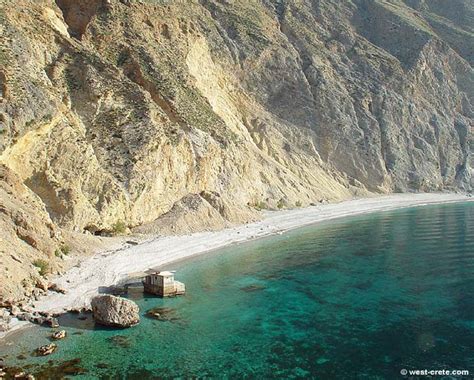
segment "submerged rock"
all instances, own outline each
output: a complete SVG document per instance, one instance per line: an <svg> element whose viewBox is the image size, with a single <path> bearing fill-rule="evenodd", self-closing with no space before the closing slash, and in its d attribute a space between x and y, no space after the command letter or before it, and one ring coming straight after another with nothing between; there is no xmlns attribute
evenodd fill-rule
<svg viewBox="0 0 474 380"><path fill-rule="evenodd" d="M91 303L94 320L98 323L106 326L119 327L130 327L139 323L139 307L133 301L119 297L108 295L102 295L94 298Z"/></svg>
<svg viewBox="0 0 474 380"><path fill-rule="evenodd" d="M57 345L53 343L39 347L36 351L38 355L45 356L49 355L53 353L57 350Z"/></svg>
<svg viewBox="0 0 474 380"><path fill-rule="evenodd" d="M25 378L27 380L36 380L35 376L31 374L27 374Z"/></svg>
<svg viewBox="0 0 474 380"><path fill-rule="evenodd" d="M52 338L56 340L60 340L65 338L66 336L66 332L65 330L62 330L55 332L52 334Z"/></svg>
<svg viewBox="0 0 474 380"><path fill-rule="evenodd" d="M24 368L10 368L6 370L8 379L12 378L34 380L35 378L40 379L68 379L78 375L82 375L88 372L87 370L81 367L81 358L60 362L56 360L49 360L45 363L41 365L29 365ZM25 371L26 369L35 373L35 377Z"/></svg>
<svg viewBox="0 0 474 380"><path fill-rule="evenodd" d="M239 289L242 290L242 291L250 293L251 292L261 291L265 289L266 289L265 286L257 284L253 284L248 286L246 286Z"/></svg>
<svg viewBox="0 0 474 380"><path fill-rule="evenodd" d="M177 320L176 313L175 309L164 307L157 307L151 309L147 311L146 315L147 317L161 321L173 321Z"/></svg>
<svg viewBox="0 0 474 380"><path fill-rule="evenodd" d="M15 379L27 379L27 375L28 376L25 372L18 372L20 373L16 373L14 376Z"/></svg>
<svg viewBox="0 0 474 380"><path fill-rule="evenodd" d="M131 343L129 337L120 335L119 335L109 338L108 340L114 345L121 348L129 348L131 347Z"/></svg>

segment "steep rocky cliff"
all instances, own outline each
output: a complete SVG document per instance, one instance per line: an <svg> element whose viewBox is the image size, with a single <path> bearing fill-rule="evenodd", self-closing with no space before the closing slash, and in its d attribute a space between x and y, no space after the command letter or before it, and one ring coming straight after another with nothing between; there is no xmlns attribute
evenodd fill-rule
<svg viewBox="0 0 474 380"><path fill-rule="evenodd" d="M258 209L303 206L325 199L335 201L353 196L402 191L471 190L473 101L474 6L471 0L195 0L179 1L157 0L0 0L0 225L2 229L0 245L0 297L19 297L39 281L38 260L47 260L49 271L63 267L60 253L72 232L99 234L126 227L148 232L175 232L192 223L192 230L217 228L258 218Z"/></svg>

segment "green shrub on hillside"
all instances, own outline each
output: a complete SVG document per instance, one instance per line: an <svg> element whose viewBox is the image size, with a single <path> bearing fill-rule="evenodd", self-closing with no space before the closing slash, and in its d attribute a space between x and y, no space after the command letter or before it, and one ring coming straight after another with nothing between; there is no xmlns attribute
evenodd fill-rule
<svg viewBox="0 0 474 380"><path fill-rule="evenodd" d="M44 277L45 275L49 273L49 264L46 260L40 259L38 259L33 262L33 265L39 269L39 274Z"/></svg>
<svg viewBox="0 0 474 380"><path fill-rule="evenodd" d="M112 227L112 232L117 235L118 234L124 234L126 231L127 226L126 225L124 221L118 220Z"/></svg>
<svg viewBox="0 0 474 380"><path fill-rule="evenodd" d="M71 249L68 245L65 244L60 247L60 249L61 253L65 255L68 255L70 253Z"/></svg>
<svg viewBox="0 0 474 380"><path fill-rule="evenodd" d="M268 209L268 205L263 201L259 201L255 203L250 205L252 207L260 211L261 210Z"/></svg>
<svg viewBox="0 0 474 380"><path fill-rule="evenodd" d="M71 250L69 246L65 244L63 246L62 244L59 248L55 250L55 256L57 257L61 257L61 258L65 255L67 256L70 252Z"/></svg>

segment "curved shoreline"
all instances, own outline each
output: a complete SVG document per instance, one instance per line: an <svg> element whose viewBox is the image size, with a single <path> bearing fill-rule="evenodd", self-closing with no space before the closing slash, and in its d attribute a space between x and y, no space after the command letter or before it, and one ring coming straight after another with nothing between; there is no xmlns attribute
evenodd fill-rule
<svg viewBox="0 0 474 380"><path fill-rule="evenodd" d="M99 288L111 286L146 270L170 264L177 261L222 248L231 244L241 243L305 226L339 218L419 206L467 201L474 201L474 199L464 195L448 193L429 194L401 194L350 200L334 204L319 205L301 209L266 212L262 221L214 232L204 232L181 236L157 237L139 244L95 255L85 260L54 281L66 290L66 294L51 293L47 296L34 303L34 310L55 313L62 313L69 309L87 307L92 297L98 294ZM17 324L3 336L28 324Z"/></svg>

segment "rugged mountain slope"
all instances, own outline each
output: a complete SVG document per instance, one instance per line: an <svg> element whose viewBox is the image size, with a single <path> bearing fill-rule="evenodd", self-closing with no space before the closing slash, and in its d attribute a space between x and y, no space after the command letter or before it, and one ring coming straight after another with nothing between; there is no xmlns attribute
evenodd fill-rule
<svg viewBox="0 0 474 380"><path fill-rule="evenodd" d="M0 0L1 39L0 64L0 161L2 165L0 219L4 231L0 244L1 278L7 278L10 266L20 267L0 295L20 296L24 284L35 285L38 274L31 262L37 257L49 260L53 269L62 265L52 252L65 243L64 233L70 231L100 233L124 225L155 232L179 230L192 216L208 229L258 218L256 208L290 207L372 193L415 190L470 189L473 108L473 6L470 0L394 0L292 0L204 0L183 2L115 0ZM21 228L34 233L41 245L25 239L16 216L20 211L32 222ZM14 250L21 265L9 257Z"/></svg>

